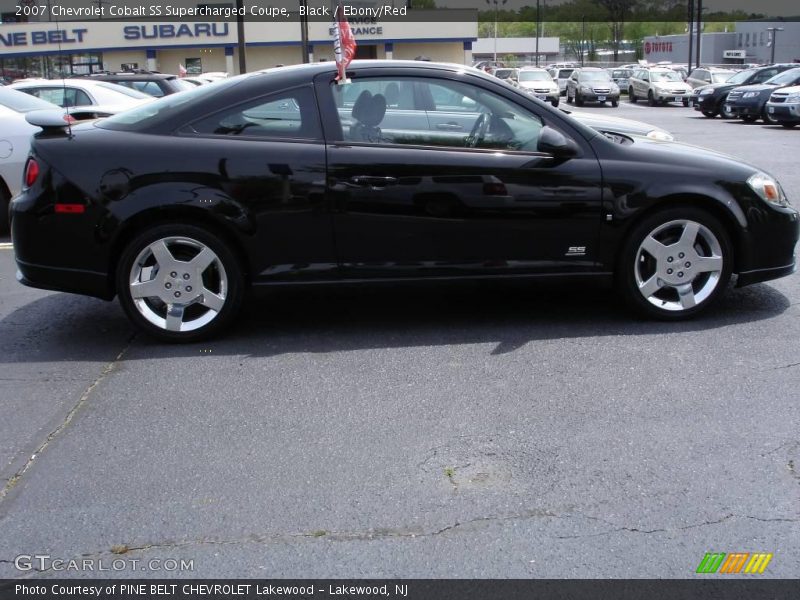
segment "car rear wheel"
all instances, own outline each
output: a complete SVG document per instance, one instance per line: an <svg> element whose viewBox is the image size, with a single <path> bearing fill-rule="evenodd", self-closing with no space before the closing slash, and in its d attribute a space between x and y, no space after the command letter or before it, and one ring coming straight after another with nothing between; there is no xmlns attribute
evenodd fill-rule
<svg viewBox="0 0 800 600"><path fill-rule="evenodd" d="M729 236L718 220L703 210L691 207L677 207L659 212L647 218L634 228L625 242L616 274L618 288L628 303L637 311L649 317L665 320L678 320L690 317L704 310L714 302L725 289L730 278L733 255Z"/></svg>
<svg viewBox="0 0 800 600"><path fill-rule="evenodd" d="M634 91L632 87L630 87L628 91L628 101L635 104L637 101Z"/></svg>
<svg viewBox="0 0 800 600"><path fill-rule="evenodd" d="M162 225L143 232L130 242L123 252L117 265L116 284L120 302L127 315L136 326L156 338L171 342L193 342L212 336L228 325L238 312L242 301L244 286L244 277L238 260L226 243L208 230L192 225Z"/></svg>

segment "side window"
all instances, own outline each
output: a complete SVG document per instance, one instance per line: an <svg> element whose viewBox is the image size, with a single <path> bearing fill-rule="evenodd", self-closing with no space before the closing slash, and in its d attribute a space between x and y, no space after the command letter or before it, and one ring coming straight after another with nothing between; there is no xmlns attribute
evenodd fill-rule
<svg viewBox="0 0 800 600"><path fill-rule="evenodd" d="M353 142L383 144L536 151L543 122L538 116L493 93L465 83L440 79L399 77L356 79L346 86L332 85L332 93L336 101L344 139ZM407 89L413 98L413 111L394 107L386 98L396 90ZM347 102L354 94L356 98L351 107ZM381 89L384 93L372 93Z"/></svg>
<svg viewBox="0 0 800 600"><path fill-rule="evenodd" d="M778 73L778 69L766 69L766 70L759 72L754 79L754 83L762 83L768 79L769 79Z"/></svg>
<svg viewBox="0 0 800 600"><path fill-rule="evenodd" d="M310 89L304 87L268 96L229 108L197 121L183 130L192 133L211 135L227 136L317 140L322 138L314 97Z"/></svg>

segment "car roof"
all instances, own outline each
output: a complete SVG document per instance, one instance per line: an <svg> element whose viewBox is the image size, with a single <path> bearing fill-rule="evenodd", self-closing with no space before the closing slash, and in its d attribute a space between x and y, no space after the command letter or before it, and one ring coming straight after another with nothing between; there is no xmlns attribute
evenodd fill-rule
<svg viewBox="0 0 800 600"><path fill-rule="evenodd" d="M117 72L113 73L109 72L110 73L94 73L90 75L81 76L87 78L93 78L97 79L109 77L128 79L140 78L152 80L175 79L178 77L172 74L156 73Z"/></svg>

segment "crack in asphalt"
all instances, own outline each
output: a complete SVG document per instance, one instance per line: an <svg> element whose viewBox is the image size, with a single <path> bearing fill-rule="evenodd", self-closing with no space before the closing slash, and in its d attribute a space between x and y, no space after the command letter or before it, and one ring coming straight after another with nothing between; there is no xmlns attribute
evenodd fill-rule
<svg viewBox="0 0 800 600"><path fill-rule="evenodd" d="M35 461L72 421L78 412L88 400L94 390L114 369L130 348L137 334L132 334L124 347L111 362L106 365L95 379L83 392L76 403L69 411L64 419L54 430L50 432L42 443L19 470L7 480L0 492L0 503L4 500L8 494L19 482Z"/></svg>
<svg viewBox="0 0 800 600"><path fill-rule="evenodd" d="M371 541L383 539L415 539L439 536L470 525L537 518L550 518L567 519L582 518L601 522L614 527L614 529L585 535L553 536L553 539L566 540L606 536L621 532L642 534L647 535L692 529L717 525L736 518L752 519L763 522L800 522L800 518L796 519L784 518L765 518L749 515L728 514L716 520L710 520L678 527L649 529L621 526L602 518L581 513L560 515L546 509L534 509L517 514L502 516L479 517L462 522L458 521L450 525L431 531L418 531L400 528L373 529L349 532L322 531L281 534L264 534L232 539L203 539L157 542L136 546L118 545L109 550L92 553L83 553L78 560L82 559L126 555L130 553L164 549L178 549L194 546L280 543L295 540L325 540L341 542L356 541ZM41 573L50 569L32 569L32 571ZM0 563L11 563L12 561L0 560Z"/></svg>

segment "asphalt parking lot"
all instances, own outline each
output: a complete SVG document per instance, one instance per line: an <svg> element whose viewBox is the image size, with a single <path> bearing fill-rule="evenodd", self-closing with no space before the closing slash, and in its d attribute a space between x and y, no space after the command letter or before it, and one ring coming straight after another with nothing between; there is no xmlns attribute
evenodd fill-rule
<svg viewBox="0 0 800 600"><path fill-rule="evenodd" d="M637 320L603 287L466 286L282 291L251 307L227 338L201 345L165 346L133 333L118 304L25 288L15 282L12 250L0 248L0 460L0 577L92 575L85 572L17 571L16 556L45 554L57 559L136 559L113 576L278 577L691 577L706 552L774 552L766 576L797 577L800 556L800 277L731 290L710 314L689 323L667 324ZM800 130L707 119L689 108L633 106L623 100L618 108L580 108L645 121L672 131L678 140L722 151L760 166L778 177L795 206L800 205ZM193 571L141 570L149 559L193 561Z"/></svg>

